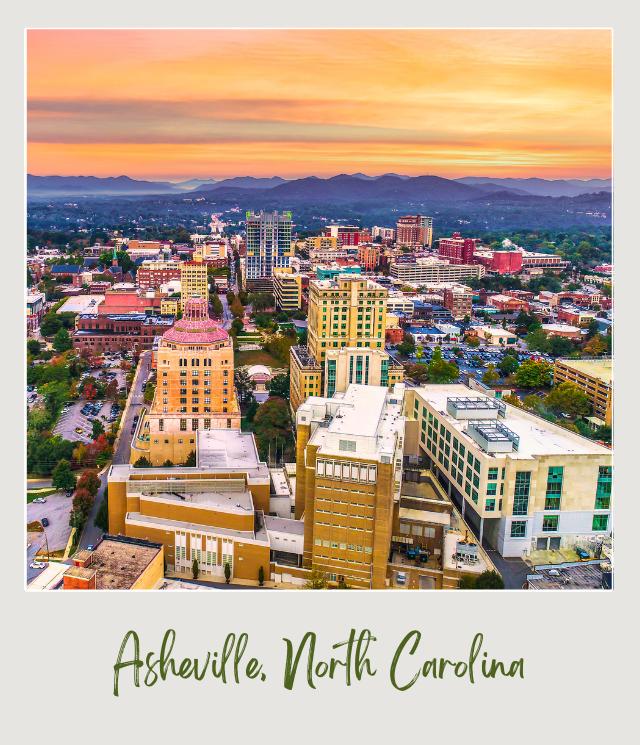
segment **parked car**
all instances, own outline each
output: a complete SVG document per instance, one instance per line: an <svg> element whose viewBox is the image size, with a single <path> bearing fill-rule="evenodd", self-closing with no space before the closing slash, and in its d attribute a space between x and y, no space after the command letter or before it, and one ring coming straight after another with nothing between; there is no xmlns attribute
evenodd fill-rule
<svg viewBox="0 0 640 745"><path fill-rule="evenodd" d="M33 501L34 504L45 504L47 501L47 499L43 497L37 497L39 498L35 498Z"/></svg>
<svg viewBox="0 0 640 745"><path fill-rule="evenodd" d="M50 524L48 518L44 517L41 519L41 523L44 528L48 527Z"/></svg>
<svg viewBox="0 0 640 745"><path fill-rule="evenodd" d="M34 561L30 563L30 568L35 569L42 569L46 567L46 563L38 561Z"/></svg>
<svg viewBox="0 0 640 745"><path fill-rule="evenodd" d="M396 575L396 583L399 585L405 585L406 583L407 577L406 573L402 572L397 572Z"/></svg>

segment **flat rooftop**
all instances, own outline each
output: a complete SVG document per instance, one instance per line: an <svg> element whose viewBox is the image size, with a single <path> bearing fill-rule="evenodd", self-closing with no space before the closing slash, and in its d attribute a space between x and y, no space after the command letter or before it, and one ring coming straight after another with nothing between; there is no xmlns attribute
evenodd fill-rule
<svg viewBox="0 0 640 745"><path fill-rule="evenodd" d="M263 469L268 477L268 472L264 463L260 461L253 434L233 429L216 429L212 430L199 430L197 436L197 462L199 468L212 468L218 470L234 470L257 471Z"/></svg>
<svg viewBox="0 0 640 745"><path fill-rule="evenodd" d="M603 571L601 562L585 564L585 563L552 567L536 567L533 574L526 576L531 589L575 589L579 590L592 589L603 589Z"/></svg>
<svg viewBox="0 0 640 745"><path fill-rule="evenodd" d="M556 361L579 372L586 375L597 378L609 384L612 382L612 362L611 358L595 359L571 359L561 358Z"/></svg>
<svg viewBox="0 0 640 745"><path fill-rule="evenodd" d="M156 491L145 493L143 482L133 482L133 484L142 484L140 494L149 498L156 498L199 507L243 514L253 513L254 507L251 493L245 489L218 490L214 488L210 491L195 492L189 491L183 491L180 487L180 480L164 482L169 488L165 491Z"/></svg>
<svg viewBox="0 0 640 745"><path fill-rule="evenodd" d="M540 455L589 454L611 456L611 450L579 435L516 407L506 404L505 416L498 419L500 423L519 436L518 450L505 453L496 453L497 457L506 456L515 459L525 459ZM414 389L417 395L431 405L438 414L439 419L447 422L471 441L471 437L467 432L468 424L474 421L457 419L447 413L447 398L470 396L469 388L461 384L429 385ZM474 391L473 396L484 397L480 392ZM463 437L463 445L468 443Z"/></svg>
<svg viewBox="0 0 640 745"><path fill-rule="evenodd" d="M57 314L68 312L83 314L96 310L100 304L104 301L105 297L103 294L90 294L85 295L80 295L69 297L57 311Z"/></svg>
<svg viewBox="0 0 640 745"><path fill-rule="evenodd" d="M126 514L125 522L129 524L138 524L143 525L150 524L162 529L177 529L185 531L190 531L218 536L226 536L238 538L248 541L255 541L263 543L268 543L268 535L266 530L263 525L256 531L246 531L236 530L207 525L192 523L179 520L168 519L145 515L137 512L130 512Z"/></svg>
<svg viewBox="0 0 640 745"><path fill-rule="evenodd" d="M162 550L161 546L140 541L123 540L113 537L105 537L91 553L91 559L88 569L96 572L96 589L130 589L150 564Z"/></svg>

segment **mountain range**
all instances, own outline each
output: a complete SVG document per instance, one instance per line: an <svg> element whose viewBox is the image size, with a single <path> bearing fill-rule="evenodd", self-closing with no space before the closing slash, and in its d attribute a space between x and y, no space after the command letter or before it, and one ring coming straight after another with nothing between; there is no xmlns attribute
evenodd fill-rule
<svg viewBox="0 0 640 745"><path fill-rule="evenodd" d="M27 174L28 198L51 198L99 196L204 195L213 191L219 197L240 198L259 190L270 197L293 203L310 200L334 202L401 200L417 201L428 200L437 202L468 201L485 198L489 195L567 197L611 191L611 179L557 179L469 177L451 179L430 175L412 177L390 173L379 176L368 176L362 173L338 175L330 178L309 177L289 180L280 177L258 178L245 176L225 179L192 179L180 182L138 180L125 176L112 177L76 176L39 176Z"/></svg>

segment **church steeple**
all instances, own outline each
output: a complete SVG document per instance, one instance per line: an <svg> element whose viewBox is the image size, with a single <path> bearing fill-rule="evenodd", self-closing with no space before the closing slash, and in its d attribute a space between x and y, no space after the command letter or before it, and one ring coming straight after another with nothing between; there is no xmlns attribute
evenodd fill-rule
<svg viewBox="0 0 640 745"><path fill-rule="evenodd" d="M114 267L118 266L118 260L116 247L114 245L112 260L112 266Z"/></svg>

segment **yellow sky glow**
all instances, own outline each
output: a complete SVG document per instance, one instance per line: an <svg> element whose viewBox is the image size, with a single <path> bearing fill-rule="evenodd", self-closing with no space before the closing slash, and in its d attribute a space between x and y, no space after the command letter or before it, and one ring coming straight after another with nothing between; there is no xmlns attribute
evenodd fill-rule
<svg viewBox="0 0 640 745"><path fill-rule="evenodd" d="M28 171L37 175L128 175L135 178L173 179L243 175L296 177L347 172L493 176L610 177L611 160L611 37L607 30L345 30L43 31L28 31Z"/></svg>

